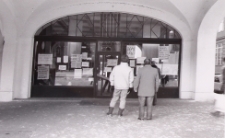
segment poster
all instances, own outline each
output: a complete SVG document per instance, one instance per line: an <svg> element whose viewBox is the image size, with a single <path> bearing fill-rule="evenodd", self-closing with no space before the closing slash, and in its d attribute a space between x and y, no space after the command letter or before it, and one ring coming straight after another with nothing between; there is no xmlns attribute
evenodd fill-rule
<svg viewBox="0 0 225 138"><path fill-rule="evenodd" d="M88 53L86 52L82 52L82 59L86 59L88 57Z"/></svg>
<svg viewBox="0 0 225 138"><path fill-rule="evenodd" d="M131 68L132 67L135 67L135 60L130 60L129 64Z"/></svg>
<svg viewBox="0 0 225 138"><path fill-rule="evenodd" d="M158 55L159 59L163 59L164 60L169 59L169 46L159 46L158 49L158 53L159 51Z"/></svg>
<svg viewBox="0 0 225 138"><path fill-rule="evenodd" d="M89 67L89 62L82 62L82 67Z"/></svg>
<svg viewBox="0 0 225 138"><path fill-rule="evenodd" d="M178 75L178 64L162 64L161 69L161 74L164 75Z"/></svg>
<svg viewBox="0 0 225 138"><path fill-rule="evenodd" d="M118 59L107 59L107 66L116 66L118 62Z"/></svg>
<svg viewBox="0 0 225 138"><path fill-rule="evenodd" d="M57 57L57 63L61 63L61 57Z"/></svg>
<svg viewBox="0 0 225 138"><path fill-rule="evenodd" d="M63 56L63 63L68 63L68 56Z"/></svg>
<svg viewBox="0 0 225 138"><path fill-rule="evenodd" d="M152 62L153 60L156 64L160 62L160 59L158 58L152 58Z"/></svg>
<svg viewBox="0 0 225 138"><path fill-rule="evenodd" d="M93 68L83 68L83 76L93 76Z"/></svg>
<svg viewBox="0 0 225 138"><path fill-rule="evenodd" d="M38 71L37 79L40 80L44 80L49 79L49 66L38 66L38 70L37 73Z"/></svg>
<svg viewBox="0 0 225 138"><path fill-rule="evenodd" d="M144 59L145 61L146 57L138 57L137 60L137 64L144 64Z"/></svg>
<svg viewBox="0 0 225 138"><path fill-rule="evenodd" d="M129 58L135 58L135 49L136 45L127 45L126 49L126 53Z"/></svg>
<svg viewBox="0 0 225 138"><path fill-rule="evenodd" d="M74 69L74 78L82 78L82 69Z"/></svg>
<svg viewBox="0 0 225 138"><path fill-rule="evenodd" d="M81 68L82 59L82 55L80 54L72 54L71 57L71 68Z"/></svg>
<svg viewBox="0 0 225 138"><path fill-rule="evenodd" d="M59 65L58 70L64 71L62 70L67 70L67 66L65 65Z"/></svg>
<svg viewBox="0 0 225 138"><path fill-rule="evenodd" d="M38 65L43 64L45 64L52 65L53 59L53 54L38 54Z"/></svg>
<svg viewBox="0 0 225 138"><path fill-rule="evenodd" d="M104 70L104 72L111 72L112 70L112 68L110 67L105 67Z"/></svg>

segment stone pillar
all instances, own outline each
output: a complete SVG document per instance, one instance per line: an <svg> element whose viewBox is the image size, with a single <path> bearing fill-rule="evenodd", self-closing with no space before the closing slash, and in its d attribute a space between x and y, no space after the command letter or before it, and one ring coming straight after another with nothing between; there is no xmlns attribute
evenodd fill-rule
<svg viewBox="0 0 225 138"><path fill-rule="evenodd" d="M15 49L16 44L16 40L8 37L5 37L5 42L2 57L1 77L0 90L0 101L11 101L13 98L13 92L14 76L15 58L16 53L15 55L16 47Z"/></svg>

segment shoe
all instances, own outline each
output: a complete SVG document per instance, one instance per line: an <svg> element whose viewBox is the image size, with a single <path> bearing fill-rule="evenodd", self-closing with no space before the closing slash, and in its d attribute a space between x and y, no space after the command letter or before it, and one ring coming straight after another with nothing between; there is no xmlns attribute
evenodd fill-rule
<svg viewBox="0 0 225 138"><path fill-rule="evenodd" d="M123 114L124 109L120 109L119 107L118 116L122 117L123 116L122 112Z"/></svg>
<svg viewBox="0 0 225 138"><path fill-rule="evenodd" d="M112 116L113 110L115 108L109 107L109 110L107 114L108 116Z"/></svg>
<svg viewBox="0 0 225 138"><path fill-rule="evenodd" d="M211 112L211 116L212 115L216 117L219 117L220 116L220 112L218 111L214 111L216 112Z"/></svg>
<svg viewBox="0 0 225 138"><path fill-rule="evenodd" d="M138 120L145 120L143 118L139 118L138 116Z"/></svg>

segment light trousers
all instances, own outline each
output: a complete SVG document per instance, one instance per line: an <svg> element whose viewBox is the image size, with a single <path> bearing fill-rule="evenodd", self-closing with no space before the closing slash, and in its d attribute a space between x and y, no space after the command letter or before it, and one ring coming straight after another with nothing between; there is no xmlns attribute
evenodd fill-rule
<svg viewBox="0 0 225 138"><path fill-rule="evenodd" d="M113 96L110 103L110 107L114 108L119 98L120 100L119 107L120 109L124 109L125 107L127 94L128 90L126 89L121 90L119 89L115 89L113 93Z"/></svg>

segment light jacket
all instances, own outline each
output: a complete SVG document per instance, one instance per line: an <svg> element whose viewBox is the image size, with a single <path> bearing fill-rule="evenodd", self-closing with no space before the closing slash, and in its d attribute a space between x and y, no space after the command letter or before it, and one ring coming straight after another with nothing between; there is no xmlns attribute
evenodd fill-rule
<svg viewBox="0 0 225 138"><path fill-rule="evenodd" d="M115 66L112 71L110 75L110 80L111 86L114 86L116 90L117 89L128 89L133 87L134 74L133 73L132 68L128 66L128 63L122 62L121 61L120 65Z"/></svg>

